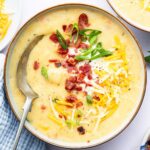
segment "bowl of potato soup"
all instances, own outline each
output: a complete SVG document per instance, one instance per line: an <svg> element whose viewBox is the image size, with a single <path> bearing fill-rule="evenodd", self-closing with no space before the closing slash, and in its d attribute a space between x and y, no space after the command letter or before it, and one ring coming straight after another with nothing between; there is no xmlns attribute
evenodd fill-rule
<svg viewBox="0 0 150 150"><path fill-rule="evenodd" d="M27 81L34 91L40 96L34 100L26 121L25 126L33 135L50 144L61 147L68 148L85 148L95 146L103 143L111 139L116 136L128 126L137 113L141 105L145 93L146 81L146 70L142 52L140 47L132 33L116 18L107 12L99 8L93 6L81 4L64 4L47 9L41 12L29 20L19 31L11 43L6 57L4 79L5 77L5 90L11 107L15 115L20 120L25 98L17 86L17 80L16 73L19 60L25 49L36 36L45 35L31 51L28 61L27 68Z"/></svg>
<svg viewBox="0 0 150 150"><path fill-rule="evenodd" d="M150 32L150 20L147 18L150 18L150 0L107 0L110 5L113 9L120 17L133 26L139 29Z"/></svg>

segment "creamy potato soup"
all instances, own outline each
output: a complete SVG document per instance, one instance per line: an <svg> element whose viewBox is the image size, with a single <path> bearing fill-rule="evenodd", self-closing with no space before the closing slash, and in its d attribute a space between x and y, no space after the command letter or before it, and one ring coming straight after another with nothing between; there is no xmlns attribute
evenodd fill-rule
<svg viewBox="0 0 150 150"><path fill-rule="evenodd" d="M143 26L150 27L150 0L110 0L111 3L115 5L115 7L121 11L121 14L122 12L124 16L128 18Z"/></svg>
<svg viewBox="0 0 150 150"><path fill-rule="evenodd" d="M108 135L120 127L131 114L134 109L139 103L139 99L141 96L144 80L143 76L144 72L142 60L137 44L128 32L115 20L107 14L102 11L97 11L93 9L84 8L70 7L71 8L59 9L48 12L38 17L34 21L30 22L18 39L13 52L10 64L11 64L10 73L10 82L13 96L20 112L22 112L22 108L24 103L25 98L24 96L17 87L16 80L16 75L17 65L21 55L27 46L35 36L43 34L45 35L41 41L35 46L31 52L28 62L27 69L27 78L28 82L34 91L40 96L33 101L32 107L27 118L28 122L36 129L50 138L70 142L90 142Z"/></svg>

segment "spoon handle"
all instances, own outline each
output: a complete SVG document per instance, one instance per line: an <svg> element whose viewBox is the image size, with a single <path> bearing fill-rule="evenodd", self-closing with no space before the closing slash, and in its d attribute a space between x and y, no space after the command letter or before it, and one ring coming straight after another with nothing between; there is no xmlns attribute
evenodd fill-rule
<svg viewBox="0 0 150 150"><path fill-rule="evenodd" d="M27 115L31 107L32 102L32 98L28 97L27 97L25 101L25 103L23 107L23 112L21 120L19 126L15 139L13 147L13 150L16 150L20 135L21 135L21 132L23 128Z"/></svg>

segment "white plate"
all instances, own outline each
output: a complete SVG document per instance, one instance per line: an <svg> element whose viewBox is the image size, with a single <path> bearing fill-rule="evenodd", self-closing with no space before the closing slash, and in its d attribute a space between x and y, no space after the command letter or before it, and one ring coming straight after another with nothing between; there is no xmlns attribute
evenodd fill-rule
<svg viewBox="0 0 150 150"><path fill-rule="evenodd" d="M21 0L5 0L5 11L10 14L10 15L12 22L7 32L7 33L2 41L0 41L0 51L4 49L12 39L17 31L18 29L21 18L22 11L21 6Z"/></svg>

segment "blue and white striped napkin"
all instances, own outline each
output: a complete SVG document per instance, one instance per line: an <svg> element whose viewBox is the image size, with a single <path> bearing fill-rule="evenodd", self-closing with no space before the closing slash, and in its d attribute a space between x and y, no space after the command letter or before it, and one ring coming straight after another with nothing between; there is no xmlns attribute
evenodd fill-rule
<svg viewBox="0 0 150 150"><path fill-rule="evenodd" d="M19 123L15 117L9 105L5 96L5 94L3 84L3 64L5 56L2 54L0 54L0 150L12 150L12 147L15 137L18 127ZM18 145L17 150L45 150L45 143L41 141L35 137L25 129L23 129Z"/></svg>

